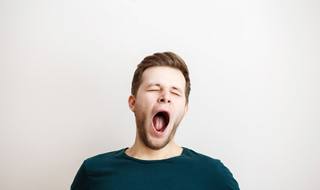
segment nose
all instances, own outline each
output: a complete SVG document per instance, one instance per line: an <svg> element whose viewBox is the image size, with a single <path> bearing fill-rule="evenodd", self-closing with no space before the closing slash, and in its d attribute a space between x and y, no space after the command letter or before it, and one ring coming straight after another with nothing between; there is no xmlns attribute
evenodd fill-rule
<svg viewBox="0 0 320 190"><path fill-rule="evenodd" d="M171 103L171 99L167 92L163 92L158 99L158 102L161 103Z"/></svg>

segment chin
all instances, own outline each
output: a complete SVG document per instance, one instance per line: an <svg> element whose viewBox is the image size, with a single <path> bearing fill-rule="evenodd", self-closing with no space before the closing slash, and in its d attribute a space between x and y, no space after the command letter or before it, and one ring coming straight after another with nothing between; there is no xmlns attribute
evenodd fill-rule
<svg viewBox="0 0 320 190"><path fill-rule="evenodd" d="M159 150L163 148L169 144L170 140L169 141L168 137L165 139L159 139L153 140L149 138L148 139L146 143L145 144L147 147L153 150Z"/></svg>
<svg viewBox="0 0 320 190"><path fill-rule="evenodd" d="M159 150L165 147L167 144L155 144L149 143L151 144L147 144L146 146L151 149L154 150Z"/></svg>

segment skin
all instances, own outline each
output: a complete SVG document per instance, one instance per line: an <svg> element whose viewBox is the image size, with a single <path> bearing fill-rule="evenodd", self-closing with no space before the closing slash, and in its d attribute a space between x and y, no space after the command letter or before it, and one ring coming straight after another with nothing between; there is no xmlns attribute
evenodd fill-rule
<svg viewBox="0 0 320 190"><path fill-rule="evenodd" d="M164 159L180 155L182 152L182 148L174 142L174 138L176 130L188 109L188 106L185 95L185 79L180 70L165 66L155 66L145 70L142 76L142 81L138 89L136 96L130 95L128 99L128 103L131 110L134 113L136 121L136 137L133 146L126 150L126 154L137 159L150 160L157 160ZM153 128L152 119L154 114L162 110L169 112L170 116L170 121L164 133L160 135L156 134Z"/></svg>

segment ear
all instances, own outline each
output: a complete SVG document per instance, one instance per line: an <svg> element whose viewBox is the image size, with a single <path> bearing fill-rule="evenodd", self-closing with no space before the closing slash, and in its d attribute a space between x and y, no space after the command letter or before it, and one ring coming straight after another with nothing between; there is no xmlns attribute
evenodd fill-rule
<svg viewBox="0 0 320 190"><path fill-rule="evenodd" d="M128 99L128 103L130 110L134 112L135 110L135 96L131 95L130 95Z"/></svg>

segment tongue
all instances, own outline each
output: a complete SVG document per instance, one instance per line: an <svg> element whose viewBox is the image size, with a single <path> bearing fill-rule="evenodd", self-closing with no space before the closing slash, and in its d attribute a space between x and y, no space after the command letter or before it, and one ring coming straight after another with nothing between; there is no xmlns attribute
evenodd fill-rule
<svg viewBox="0 0 320 190"><path fill-rule="evenodd" d="M156 115L154 118L153 123L157 131L161 131L161 129L163 129L165 124L164 117L160 115Z"/></svg>

